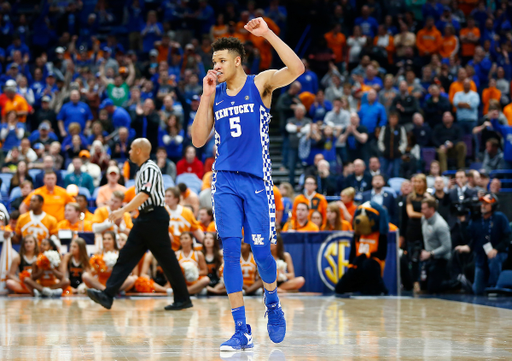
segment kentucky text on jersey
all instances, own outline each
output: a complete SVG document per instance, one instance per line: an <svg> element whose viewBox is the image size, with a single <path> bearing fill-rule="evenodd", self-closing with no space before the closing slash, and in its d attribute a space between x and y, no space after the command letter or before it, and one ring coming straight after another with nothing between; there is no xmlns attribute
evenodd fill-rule
<svg viewBox="0 0 512 361"><path fill-rule="evenodd" d="M253 113L254 111L254 104L242 104L244 105L234 106L230 107L219 110L215 112L215 120L217 121L225 117L237 115L245 113Z"/></svg>

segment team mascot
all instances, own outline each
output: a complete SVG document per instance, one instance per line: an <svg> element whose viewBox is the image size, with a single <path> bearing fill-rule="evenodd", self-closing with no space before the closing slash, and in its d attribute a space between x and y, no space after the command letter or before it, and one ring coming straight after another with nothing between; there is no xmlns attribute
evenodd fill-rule
<svg viewBox="0 0 512 361"><path fill-rule="evenodd" d="M387 250L387 239L389 230L387 210L380 205L374 202L368 201L358 207L354 216L353 221L354 234L351 244L348 269L336 285L335 292L340 295L350 293L359 293L363 295L379 295L388 293L382 278Z"/></svg>

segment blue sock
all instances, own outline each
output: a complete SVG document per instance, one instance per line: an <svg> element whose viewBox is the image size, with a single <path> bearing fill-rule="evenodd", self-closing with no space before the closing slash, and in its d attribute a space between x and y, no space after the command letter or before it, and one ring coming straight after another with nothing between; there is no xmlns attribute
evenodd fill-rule
<svg viewBox="0 0 512 361"><path fill-rule="evenodd" d="M277 290L277 286L273 291L267 291L269 290L265 289L265 302L267 305L273 303L278 303L279 301Z"/></svg>
<svg viewBox="0 0 512 361"><path fill-rule="evenodd" d="M246 323L245 306L243 306L231 310L232 314L235 324L236 328L237 328L241 327L246 330L247 328Z"/></svg>

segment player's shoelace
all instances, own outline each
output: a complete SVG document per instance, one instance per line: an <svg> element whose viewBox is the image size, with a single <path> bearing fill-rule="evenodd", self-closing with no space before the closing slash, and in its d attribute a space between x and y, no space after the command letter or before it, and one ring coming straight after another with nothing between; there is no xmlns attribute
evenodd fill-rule
<svg viewBox="0 0 512 361"><path fill-rule="evenodd" d="M265 318L266 317L268 317L268 324L274 326L282 327L286 326L286 323L284 317L284 313L281 308L280 303L273 303L275 304L270 304L266 306Z"/></svg>

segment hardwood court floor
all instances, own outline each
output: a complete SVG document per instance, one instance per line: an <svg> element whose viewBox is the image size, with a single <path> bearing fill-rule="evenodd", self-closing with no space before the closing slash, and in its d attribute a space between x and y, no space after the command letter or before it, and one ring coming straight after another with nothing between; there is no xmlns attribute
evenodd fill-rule
<svg viewBox="0 0 512 361"><path fill-rule="evenodd" d="M368 360L372 359L433 360L512 360L512 310L437 299L338 299L331 297L311 297L291 296L281 299L288 323L288 332L285 341L279 345L272 344L268 337L261 298L246 299L248 321L253 327L253 335L256 347L253 352L221 355L218 350L219 344L231 336L233 329L227 298L195 298L194 309L172 313L162 309L170 300L166 298L138 298L116 300L112 309L107 311L85 298L52 299L0 298L0 360L266 360L280 361L303 360Z"/></svg>

